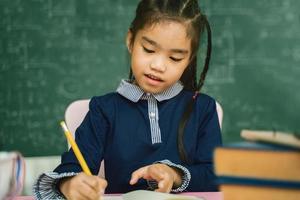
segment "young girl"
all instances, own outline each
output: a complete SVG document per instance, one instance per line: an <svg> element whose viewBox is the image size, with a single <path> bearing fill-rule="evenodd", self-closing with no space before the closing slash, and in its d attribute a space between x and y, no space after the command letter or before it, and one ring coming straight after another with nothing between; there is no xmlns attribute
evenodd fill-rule
<svg viewBox="0 0 300 200"><path fill-rule="evenodd" d="M213 191L217 190L212 160L213 149L222 143L215 101L207 95L198 93L204 82L209 63L211 47L210 29L206 17L201 13L196 0L142 0L138 5L135 18L130 26L127 36L127 45L131 58L131 70L129 80L122 80L116 92L92 98L90 102L89 111L82 123L76 131L76 141L94 176L84 174L74 154L72 149L62 155L62 162L53 172L41 174L35 185L34 191L36 199L98 199L104 191L108 193L122 193L139 189L149 189L164 192L203 191ZM196 72L198 43L205 27L208 34L208 41L207 56L203 70L197 83ZM105 163L105 179L97 176L103 158Z"/></svg>

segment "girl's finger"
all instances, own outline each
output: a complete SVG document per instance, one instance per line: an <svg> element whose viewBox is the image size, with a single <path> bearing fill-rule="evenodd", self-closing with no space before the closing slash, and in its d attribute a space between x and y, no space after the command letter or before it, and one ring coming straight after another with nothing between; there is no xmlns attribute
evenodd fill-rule
<svg viewBox="0 0 300 200"><path fill-rule="evenodd" d="M130 182L128 182L132 185L136 183L140 178L142 178L146 177L147 166L145 167L140 168L132 173Z"/></svg>
<svg viewBox="0 0 300 200"><path fill-rule="evenodd" d="M87 176L84 180L83 178L83 182L89 186L95 191L98 191L99 189L99 181L95 178L97 177L91 176Z"/></svg>
<svg viewBox="0 0 300 200"><path fill-rule="evenodd" d="M154 179L158 182L158 189L157 187L156 191L161 192L170 192L172 188L173 184L174 180L173 182L172 175L167 171L162 169L165 169L159 167L152 170L149 169L149 172L150 170L152 174L151 174Z"/></svg>
<svg viewBox="0 0 300 200"><path fill-rule="evenodd" d="M103 195L107 186L107 181L105 179L98 177L97 178L101 179L99 181L100 185L99 183L100 190L101 191L99 191L101 195Z"/></svg>
<svg viewBox="0 0 300 200"><path fill-rule="evenodd" d="M165 175L165 171L161 169L162 168L155 166L157 165L154 165L150 166L148 170L148 174L150 178L151 179L156 180L158 182L163 179L164 179Z"/></svg>
<svg viewBox="0 0 300 200"><path fill-rule="evenodd" d="M82 181L81 185L80 186L77 190L81 198L90 200L94 200L99 198L100 197L97 191L93 190L95 189L91 187L91 186L86 183L86 181Z"/></svg>
<svg viewBox="0 0 300 200"><path fill-rule="evenodd" d="M158 183L158 188L154 191L160 192L164 192L169 193L171 191L172 187L172 186L171 182L165 179L163 179L159 182Z"/></svg>
<svg viewBox="0 0 300 200"><path fill-rule="evenodd" d="M92 188L93 188L93 190L97 193L101 193L103 194L105 189L107 185L107 181L106 180L101 178L97 176L88 176L85 180L84 178L84 182Z"/></svg>

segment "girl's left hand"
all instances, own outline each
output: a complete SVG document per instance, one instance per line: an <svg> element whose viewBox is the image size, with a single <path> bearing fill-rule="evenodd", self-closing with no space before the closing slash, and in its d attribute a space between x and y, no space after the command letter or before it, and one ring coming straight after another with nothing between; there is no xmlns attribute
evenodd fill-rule
<svg viewBox="0 0 300 200"><path fill-rule="evenodd" d="M182 182L180 172L172 168L167 165L159 163L157 163L140 168L132 173L131 179L130 182L131 185L135 184L140 178L143 178L147 180L153 180L157 181L158 185L158 189L154 191L169 193L174 185L174 187L176 187L180 186Z"/></svg>

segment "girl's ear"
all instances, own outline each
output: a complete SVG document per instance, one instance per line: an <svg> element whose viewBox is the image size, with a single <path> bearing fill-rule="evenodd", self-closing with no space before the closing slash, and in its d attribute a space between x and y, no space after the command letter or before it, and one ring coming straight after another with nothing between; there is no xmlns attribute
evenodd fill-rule
<svg viewBox="0 0 300 200"><path fill-rule="evenodd" d="M127 48L130 54L132 51L132 34L130 30L129 29L127 33L126 42Z"/></svg>

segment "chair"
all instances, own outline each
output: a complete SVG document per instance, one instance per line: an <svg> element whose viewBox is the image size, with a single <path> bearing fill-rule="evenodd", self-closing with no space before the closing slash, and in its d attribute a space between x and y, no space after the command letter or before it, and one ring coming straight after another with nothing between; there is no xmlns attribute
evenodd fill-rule
<svg viewBox="0 0 300 200"><path fill-rule="evenodd" d="M89 109L89 105L90 99L85 99L81 100L77 100L71 103L67 108L65 112L65 120L68 127L71 133L74 134L77 128L82 122Z"/></svg>
<svg viewBox="0 0 300 200"><path fill-rule="evenodd" d="M89 105L90 99L84 99L82 100L77 100L71 103L67 108L65 112L65 120L68 127L70 131L73 135L73 137L77 128L82 122L89 109ZM223 110L221 106L217 101L216 104L216 108L217 110L220 127L222 127L223 114ZM104 178L105 177L104 168L104 161L102 160L100 169L98 174L99 176ZM70 149L70 145L69 143L69 147Z"/></svg>
<svg viewBox="0 0 300 200"><path fill-rule="evenodd" d="M81 100L77 100L71 103L67 108L65 112L65 118L66 124L68 127L71 133L75 136L75 132L78 127L82 122L89 109L89 105L90 99L85 99ZM102 160L100 169L98 175L101 177L105 178L104 167L104 160ZM69 149L70 148L70 144L68 144Z"/></svg>
<svg viewBox="0 0 300 200"><path fill-rule="evenodd" d="M222 128L223 114L223 110L220 104L216 101L216 108L218 116L218 117L220 128Z"/></svg>

